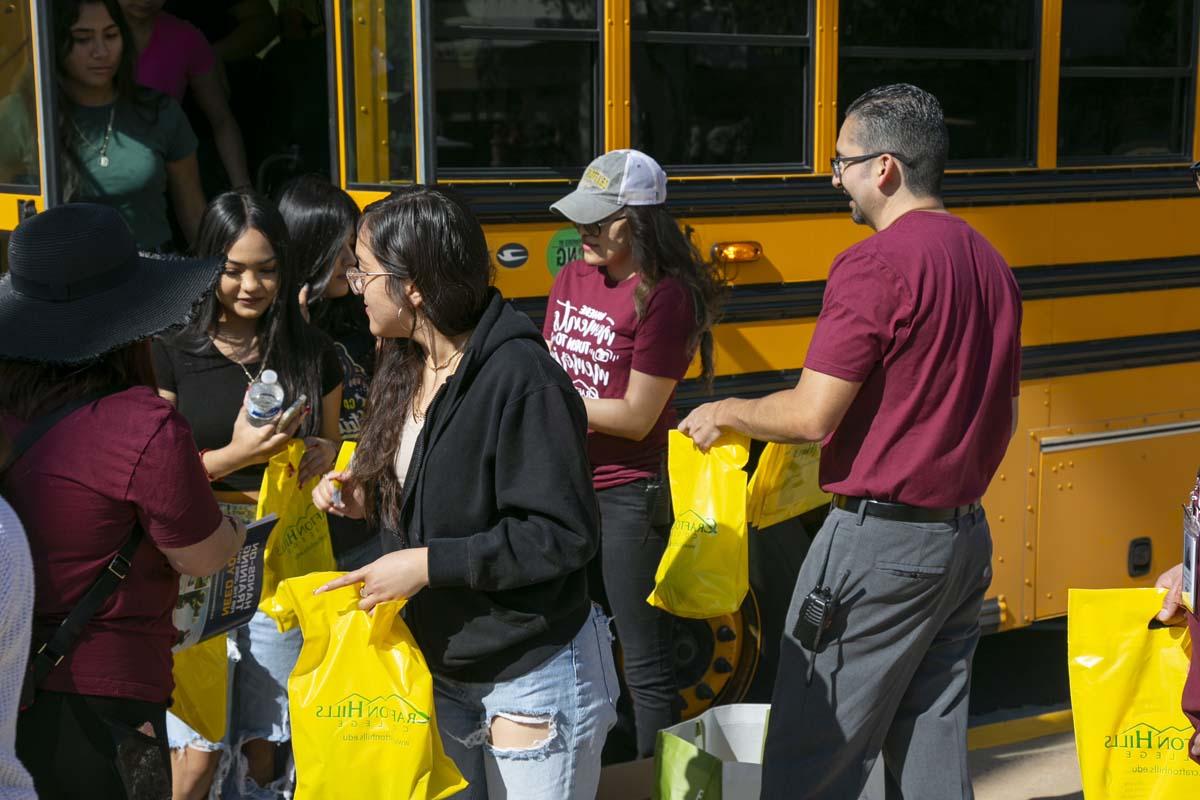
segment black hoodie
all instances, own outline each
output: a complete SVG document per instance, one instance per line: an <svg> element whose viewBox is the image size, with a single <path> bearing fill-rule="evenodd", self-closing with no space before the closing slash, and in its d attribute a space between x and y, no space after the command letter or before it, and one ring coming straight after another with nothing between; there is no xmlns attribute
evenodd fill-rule
<svg viewBox="0 0 1200 800"><path fill-rule="evenodd" d="M404 528L397 546L429 547L429 586L409 601L405 617L434 674L471 682L505 681L529 672L570 642L586 622L590 607L585 568L599 544L599 520L586 450L587 411L569 378L548 352L539 329L494 292L466 347L459 368L432 400L405 480L400 518Z"/></svg>

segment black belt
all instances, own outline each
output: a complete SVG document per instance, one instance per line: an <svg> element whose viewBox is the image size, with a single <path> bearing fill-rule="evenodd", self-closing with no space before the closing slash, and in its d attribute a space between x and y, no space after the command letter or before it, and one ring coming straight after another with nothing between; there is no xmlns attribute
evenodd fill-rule
<svg viewBox="0 0 1200 800"><path fill-rule="evenodd" d="M866 498L845 496L834 494L831 506L852 513L896 521L922 523L951 521L981 509L981 504L976 502L956 507L939 509L918 507L900 503L879 501Z"/></svg>

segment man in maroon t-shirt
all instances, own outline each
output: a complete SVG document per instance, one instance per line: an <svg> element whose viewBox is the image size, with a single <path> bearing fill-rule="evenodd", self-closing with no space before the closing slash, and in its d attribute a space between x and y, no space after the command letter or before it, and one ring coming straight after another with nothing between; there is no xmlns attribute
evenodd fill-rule
<svg viewBox="0 0 1200 800"><path fill-rule="evenodd" d="M848 108L833 161L833 185L849 196L852 219L876 230L875 235L843 252L832 265L820 315L798 387L756 400L729 399L699 407L678 426L704 448L727 429L772 442L822 441L821 485L834 494L833 506L800 572L785 627L764 759L762 798L858 798L882 749L889 794L923 800L959 800L973 796L966 761L967 696L982 600L990 579L991 537L979 502L1015 430L1020 364L1020 296L1014 277L1002 257L982 236L945 210L940 197L948 141L942 110L933 95L902 83L869 91ZM822 607L833 609L828 630L810 622Z"/></svg>

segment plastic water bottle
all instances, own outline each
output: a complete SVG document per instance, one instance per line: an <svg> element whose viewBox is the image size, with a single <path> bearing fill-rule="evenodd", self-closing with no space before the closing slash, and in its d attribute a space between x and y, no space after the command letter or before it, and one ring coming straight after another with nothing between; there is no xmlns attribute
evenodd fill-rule
<svg viewBox="0 0 1200 800"><path fill-rule="evenodd" d="M278 416L282 409L285 397L284 389L278 382L278 377L276 372L272 370L264 370L258 379L250 386L246 399L246 409L248 418L253 426L263 426L268 424Z"/></svg>

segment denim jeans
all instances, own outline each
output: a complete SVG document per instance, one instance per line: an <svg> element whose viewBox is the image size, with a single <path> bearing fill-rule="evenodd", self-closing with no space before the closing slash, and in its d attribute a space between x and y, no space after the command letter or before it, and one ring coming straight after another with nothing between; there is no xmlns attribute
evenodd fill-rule
<svg viewBox="0 0 1200 800"><path fill-rule="evenodd" d="M665 482L657 488L645 479L598 491L597 496L601 519L601 551L590 576L593 595L613 616L621 649L625 681L632 703L632 726L622 719L621 729L635 728L637 757L649 757L654 754L657 732L678 722L681 704L675 684L673 644L674 617L645 601L655 586L655 574L666 547L670 528L669 513L659 505L667 502ZM595 580L595 567L598 563L603 580Z"/></svg>
<svg viewBox="0 0 1200 800"><path fill-rule="evenodd" d="M492 683L466 683L434 674L436 719L446 752L453 759L470 785L455 797L464 800L591 800L597 793L604 739L616 720L615 704L618 688L607 621L599 607L595 609L573 641L533 671L512 680ZM527 749L495 748L489 741L490 724L496 717L527 723L549 722L549 732L544 740Z"/></svg>
<svg viewBox="0 0 1200 800"><path fill-rule="evenodd" d="M248 775L242 744L257 738L279 744L290 741L290 728L287 681L296 663L303 640L299 627L281 634L273 620L258 610L249 623L231 634L236 645L237 660L230 663L229 722L225 741L211 743L173 714L167 714L167 732L171 748L190 747L204 751L221 751L221 759L209 798L256 800L273 800L290 794L294 780L290 754L284 760L279 777L270 786L260 787Z"/></svg>

